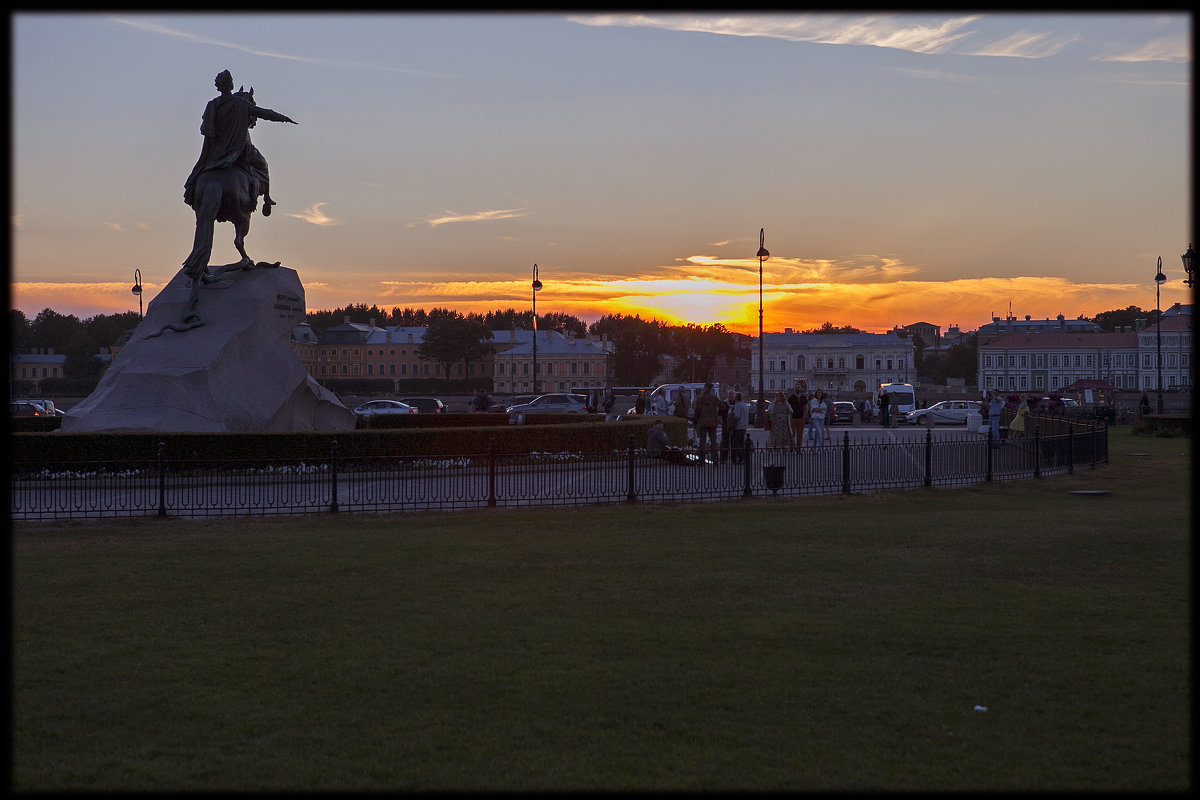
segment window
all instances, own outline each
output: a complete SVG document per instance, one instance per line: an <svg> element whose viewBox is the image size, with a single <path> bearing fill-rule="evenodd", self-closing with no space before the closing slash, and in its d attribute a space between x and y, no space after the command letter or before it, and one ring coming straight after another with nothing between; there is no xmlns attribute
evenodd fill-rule
<svg viewBox="0 0 1200 800"><path fill-rule="evenodd" d="M1057 354L1051 355L1050 363L1053 368L1059 366L1059 358Z"/></svg>
<svg viewBox="0 0 1200 800"><path fill-rule="evenodd" d="M1044 388L1044 376L1040 374L1035 377L1035 388L1040 390Z"/></svg>
<svg viewBox="0 0 1200 800"><path fill-rule="evenodd" d="M985 367L992 368L992 356L989 354L984 356Z"/></svg>
<svg viewBox="0 0 1200 800"><path fill-rule="evenodd" d="M1044 354L1036 354L1036 367L1041 368L1045 367L1044 360Z"/></svg>
<svg viewBox="0 0 1200 800"><path fill-rule="evenodd" d="M768 368L767 366L768 371L775 371L775 362L774 360L770 360L769 362L768 360Z"/></svg>
<svg viewBox="0 0 1200 800"><path fill-rule="evenodd" d="M1080 354L1074 354L1074 367L1081 367L1081 358Z"/></svg>
<svg viewBox="0 0 1200 800"><path fill-rule="evenodd" d="M1176 367L1176 353L1168 353L1168 367Z"/></svg>
<svg viewBox="0 0 1200 800"><path fill-rule="evenodd" d="M1015 367L1015 355L1009 355L1008 360L1008 367Z"/></svg>
<svg viewBox="0 0 1200 800"><path fill-rule="evenodd" d="M861 354L857 354L855 358L855 369L860 371L865 369L865 359Z"/></svg>
<svg viewBox="0 0 1200 800"><path fill-rule="evenodd" d="M1086 354L1086 366L1090 367L1094 366L1094 354Z"/></svg>
<svg viewBox="0 0 1200 800"><path fill-rule="evenodd" d="M845 369L845 356L838 356L838 369Z"/></svg>
<svg viewBox="0 0 1200 800"><path fill-rule="evenodd" d="M889 358L889 359L886 360L886 367L889 371L893 369L893 360Z"/></svg>
<svg viewBox="0 0 1200 800"><path fill-rule="evenodd" d="M1024 354L1020 355L1020 368L1028 368L1028 356Z"/></svg>
<svg viewBox="0 0 1200 800"><path fill-rule="evenodd" d="M801 355L796 358L797 370L802 370L806 369L806 361L805 356Z"/></svg>
<svg viewBox="0 0 1200 800"><path fill-rule="evenodd" d="M1143 356L1143 367L1147 368L1151 367L1151 357L1149 353L1145 353Z"/></svg>

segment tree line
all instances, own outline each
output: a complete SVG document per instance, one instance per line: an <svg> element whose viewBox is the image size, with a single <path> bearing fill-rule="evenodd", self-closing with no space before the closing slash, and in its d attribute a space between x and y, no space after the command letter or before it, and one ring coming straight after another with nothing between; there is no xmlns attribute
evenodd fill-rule
<svg viewBox="0 0 1200 800"><path fill-rule="evenodd" d="M554 330L579 337L603 334L613 342L613 374L617 385L650 385L660 373L668 358L675 359L674 380L704 380L721 359L750 358L748 339L744 344L720 323L673 325L638 315L608 314L589 324L567 313L552 312L537 315L537 330ZM453 364L481 359L493 349L486 339L493 330L530 330L533 326L533 311L509 309L464 314L448 308L419 309L394 307L386 311L376 305L352 304L337 309L308 311L305 319L317 335L348 320L354 323L427 328L419 353L444 367L448 375ZM45 308L31 321L19 309L10 309L11 353L27 353L36 348L50 348L65 356L64 373L75 378L97 378L102 368L96 353L111 347L141 320L137 313L100 314L82 319ZM925 365L936 374L920 373L938 383L948 377L973 377L977 363L973 344L952 346L946 356ZM1159 312L1131 305L1126 308L1101 312L1090 319L1104 331L1118 331L1142 318L1154 325ZM850 325L835 326L829 321L801 333L861 333ZM917 370L921 371L920 340L917 336Z"/></svg>

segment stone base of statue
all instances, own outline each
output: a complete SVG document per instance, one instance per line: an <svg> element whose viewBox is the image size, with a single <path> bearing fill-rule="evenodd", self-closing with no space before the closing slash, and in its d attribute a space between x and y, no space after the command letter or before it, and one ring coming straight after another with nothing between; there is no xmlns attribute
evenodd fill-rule
<svg viewBox="0 0 1200 800"><path fill-rule="evenodd" d="M305 316L304 290L295 270L261 263L244 269L234 265L213 270L218 279L200 285L194 297L191 279L181 270L148 305L146 315L103 376L93 394L66 413L60 429L65 432L244 432L353 430L356 415L307 373L288 341L292 330Z"/></svg>

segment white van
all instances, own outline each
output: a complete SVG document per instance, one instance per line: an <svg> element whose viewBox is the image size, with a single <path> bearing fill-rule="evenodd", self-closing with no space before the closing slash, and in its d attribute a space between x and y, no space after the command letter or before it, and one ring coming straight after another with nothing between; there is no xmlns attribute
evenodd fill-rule
<svg viewBox="0 0 1200 800"><path fill-rule="evenodd" d="M688 398L689 420L693 416L696 400L703 394L705 383L695 383L686 382L663 384L657 387L649 394L646 404L645 415L672 415L678 391L682 390ZM716 396L720 397L720 389L719 384L713 383L713 392Z"/></svg>
<svg viewBox="0 0 1200 800"><path fill-rule="evenodd" d="M916 409L914 388L911 384L903 383L888 383L880 385L874 398L877 402L879 392L886 391L889 396L889 405L893 399L898 400L898 420L904 420L906 414Z"/></svg>

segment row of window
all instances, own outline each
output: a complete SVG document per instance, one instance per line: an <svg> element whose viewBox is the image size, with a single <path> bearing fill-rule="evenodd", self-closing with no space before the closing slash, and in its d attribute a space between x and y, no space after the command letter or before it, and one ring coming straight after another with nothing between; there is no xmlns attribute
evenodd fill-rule
<svg viewBox="0 0 1200 800"><path fill-rule="evenodd" d="M983 388L1016 391L1042 391L1047 389L1045 376L1038 374L1033 376L1032 387L1030 385L1030 375L1009 376L985 376ZM1108 378L1116 388L1134 389L1139 388L1136 375L1115 375ZM1050 378L1048 390L1055 391L1074 382L1077 378L1070 376L1063 378L1053 374ZM1141 389L1157 388L1154 384L1154 375L1142 375ZM1165 375L1164 388L1174 389L1180 386L1175 375Z"/></svg>
<svg viewBox="0 0 1200 800"><path fill-rule="evenodd" d="M1061 358L1061 367L1095 367L1095 354L1064 354ZM1112 354L1111 358L1106 354L1103 360L1105 366L1118 367L1135 367L1137 363L1136 354L1132 353ZM1189 366L1189 352L1180 353L1170 352L1165 355L1165 364L1171 368L1181 364L1185 368ZM1030 356L1026 354L1017 355L1009 354L1007 358L1007 367L1017 367L1026 368L1030 367ZM984 354L984 368L1004 366L1005 355ZM1155 366L1156 353L1142 353L1142 365L1145 369ZM1035 354L1034 359L1034 368L1044 368L1046 364L1046 354ZM1060 367L1060 358L1058 354L1050 354L1049 359L1049 367Z"/></svg>
<svg viewBox="0 0 1200 800"><path fill-rule="evenodd" d="M569 375L590 375L591 362L578 362L572 361L560 363L560 373L564 371L566 365L569 364ZM519 365L521 369L521 374L528 376L531 370L531 361L512 363L510 372L515 374ZM555 362L551 361L539 362L539 374L550 375L555 374ZM506 369L509 365L504 361L498 360L495 365L496 371L496 376L503 376L507 374Z"/></svg>
<svg viewBox="0 0 1200 800"><path fill-rule="evenodd" d="M837 369L846 369L846 356L826 356L816 355L811 357L813 370L828 369ZM875 370L883 369L886 362L886 370L905 369L905 358L875 358ZM789 369L789 359L782 358L777 361L772 359L768 361L767 371L785 371ZM795 357L795 370L806 370L810 368L807 364L809 356L799 355ZM867 369L867 359L860 354L854 357L854 369L861 371Z"/></svg>

